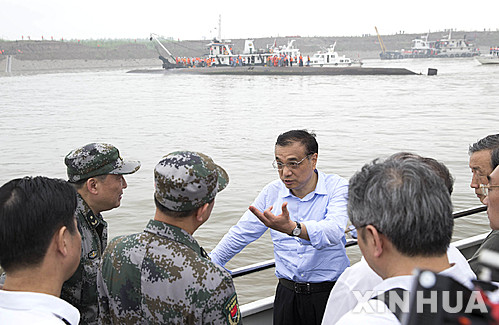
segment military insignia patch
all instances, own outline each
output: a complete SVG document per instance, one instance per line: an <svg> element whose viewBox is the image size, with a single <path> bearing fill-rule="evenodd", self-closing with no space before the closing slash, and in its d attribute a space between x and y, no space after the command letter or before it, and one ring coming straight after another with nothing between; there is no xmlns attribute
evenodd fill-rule
<svg viewBox="0 0 499 325"><path fill-rule="evenodd" d="M240 323L241 316L238 302L236 293L234 293L227 301L224 305L223 310L223 311L226 316L227 323L231 325L238 324Z"/></svg>
<svg viewBox="0 0 499 325"><path fill-rule="evenodd" d="M95 216L94 216L90 214L88 217L89 221L91 225L92 226L93 226L97 225L98 221Z"/></svg>
<svg viewBox="0 0 499 325"><path fill-rule="evenodd" d="M98 255L96 250L92 250L92 251L88 253L88 257L89 259L93 259L97 257L97 255Z"/></svg>

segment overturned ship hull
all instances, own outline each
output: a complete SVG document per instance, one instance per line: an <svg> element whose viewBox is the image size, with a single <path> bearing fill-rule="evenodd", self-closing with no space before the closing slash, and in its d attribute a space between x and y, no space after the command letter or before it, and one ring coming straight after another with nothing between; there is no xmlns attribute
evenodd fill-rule
<svg viewBox="0 0 499 325"><path fill-rule="evenodd" d="M324 75L414 75L417 73L404 68L386 68L364 67L337 67L333 68L321 67L308 67L304 66L282 67L254 66L240 66L236 67L216 67L184 68L176 68L149 70L133 70L128 72L133 73L153 73L176 74L212 75L301 75L305 76Z"/></svg>

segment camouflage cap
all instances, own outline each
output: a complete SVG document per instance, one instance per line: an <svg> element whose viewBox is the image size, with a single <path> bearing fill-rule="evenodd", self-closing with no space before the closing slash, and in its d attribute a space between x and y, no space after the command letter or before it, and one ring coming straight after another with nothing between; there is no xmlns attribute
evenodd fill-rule
<svg viewBox="0 0 499 325"><path fill-rule="evenodd" d="M124 161L121 157L117 148L110 144L96 143L91 143L71 151L65 158L65 163L67 167L67 173L69 182L76 182L100 175L111 174L130 174L135 172L139 169L141 165L139 161Z"/></svg>
<svg viewBox="0 0 499 325"><path fill-rule="evenodd" d="M188 211L202 206L202 204L210 202L215 198L216 194L225 188L229 181L228 175L224 169L214 163L210 157L201 153L186 151L178 151L166 155L156 166L154 171L155 191L155 197L160 204L173 211Z"/></svg>

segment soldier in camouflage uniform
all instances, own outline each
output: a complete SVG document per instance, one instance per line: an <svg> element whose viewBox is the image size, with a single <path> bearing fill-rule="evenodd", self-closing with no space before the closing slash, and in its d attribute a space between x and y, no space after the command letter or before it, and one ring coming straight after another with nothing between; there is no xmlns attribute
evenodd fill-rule
<svg viewBox="0 0 499 325"><path fill-rule="evenodd" d="M120 206L123 189L127 187L127 183L122 175L136 172L140 167L140 161L124 161L120 156L117 148L109 144L91 143L70 152L65 159L69 181L74 185L77 191L77 207L76 211L77 223L82 239L82 251L80 264L74 275L64 283L60 297L78 308L81 314L81 324L98 324L98 307L96 277L102 254L107 244L107 224L100 213Z"/></svg>
<svg viewBox="0 0 499 325"><path fill-rule="evenodd" d="M142 233L119 237L111 241L102 258L102 268L98 274L98 282L100 317L103 324L241 324L241 318L237 297L231 276L227 271L212 262L205 251L199 245L192 235L209 217L213 207L216 194L227 186L228 174L207 156L196 152L181 151L168 154L157 165L154 169L156 214Z"/></svg>

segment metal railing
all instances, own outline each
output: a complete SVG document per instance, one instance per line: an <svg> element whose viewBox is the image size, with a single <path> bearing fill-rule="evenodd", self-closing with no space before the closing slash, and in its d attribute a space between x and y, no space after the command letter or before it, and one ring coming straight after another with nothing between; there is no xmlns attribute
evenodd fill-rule
<svg viewBox="0 0 499 325"><path fill-rule="evenodd" d="M238 268L234 269L232 272L232 277L235 278L261 271L275 267L275 259L265 261L261 262ZM453 213L454 220L455 219L467 216L486 211L488 207L484 205L482 206L475 207L468 209L464 210ZM357 239L348 239L346 243L345 247L348 247L357 245Z"/></svg>

